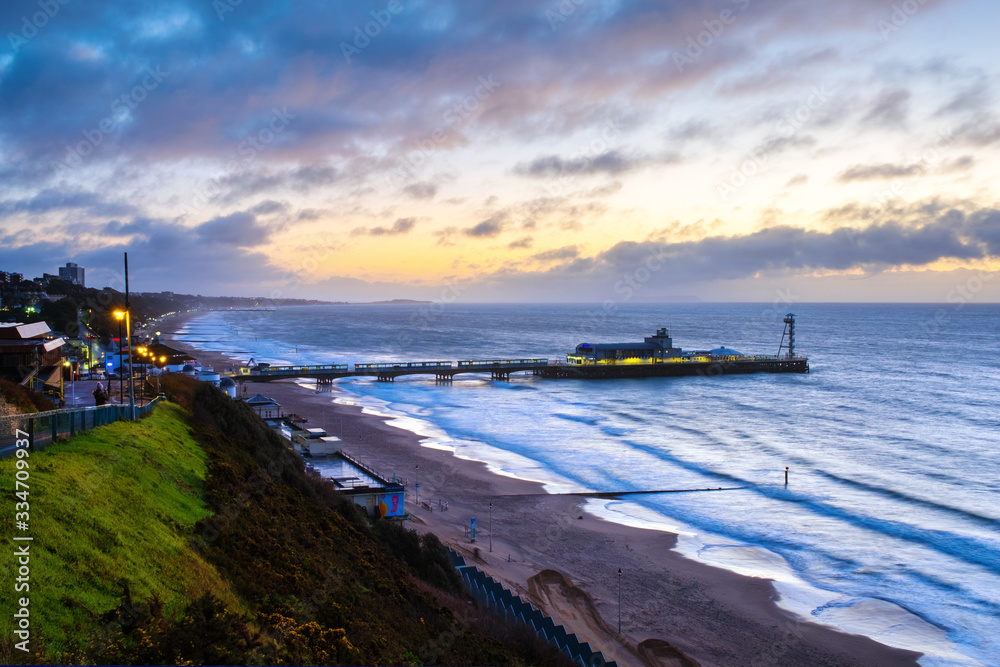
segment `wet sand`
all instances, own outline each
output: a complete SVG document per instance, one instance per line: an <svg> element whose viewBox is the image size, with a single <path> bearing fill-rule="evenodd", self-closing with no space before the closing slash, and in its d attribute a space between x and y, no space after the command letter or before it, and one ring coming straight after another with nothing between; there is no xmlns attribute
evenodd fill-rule
<svg viewBox="0 0 1000 667"><path fill-rule="evenodd" d="M778 594L770 580L743 576L688 559L671 550L677 537L667 532L629 527L599 519L583 512L581 497L547 495L540 484L494 474L482 463L460 459L449 452L421 446L419 436L386 423L386 418L362 413L359 406L335 404L336 385L321 392L289 382L247 385L249 394L262 393L280 403L285 414L294 413L308 418L306 426L323 428L342 439L345 451L390 477L393 473L407 481L406 506L412 517L407 525L421 532L432 532L475 564L561 623L611 660L623 665L868 665L915 665L920 654L887 647L866 637L845 634L794 618L775 605ZM187 347L164 336L165 344L189 351L203 363L221 370L234 365L233 359ZM191 316L179 315L161 325L162 331L173 331ZM466 533L471 516L477 519L477 540L473 544ZM619 567L621 572L621 635L618 631ZM489 524L492 501L492 552ZM418 503L414 483L420 484Z"/></svg>

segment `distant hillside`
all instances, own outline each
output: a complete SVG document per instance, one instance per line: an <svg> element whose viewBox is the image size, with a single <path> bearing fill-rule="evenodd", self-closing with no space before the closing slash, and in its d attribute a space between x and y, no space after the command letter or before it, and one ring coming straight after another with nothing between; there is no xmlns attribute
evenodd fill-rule
<svg viewBox="0 0 1000 667"><path fill-rule="evenodd" d="M4 320L26 322L45 321L55 330L74 336L78 334L78 321L84 322L100 337L106 339L118 337L119 323L113 312L125 309L125 294L110 288L97 289L85 288L64 280L53 279L48 282L47 293L58 300L44 301L37 310L31 310L24 306L7 309L4 313ZM154 293L131 293L129 303L133 327L168 313L200 309L254 308L295 305L317 305L333 303L316 300L294 299L274 299L262 297L217 297L166 292Z"/></svg>
<svg viewBox="0 0 1000 667"><path fill-rule="evenodd" d="M408 299L394 299L390 300L371 302L375 305L403 305L426 304L434 303L432 301L428 301Z"/></svg>
<svg viewBox="0 0 1000 667"><path fill-rule="evenodd" d="M373 524L320 477L306 473L302 461L244 404L232 401L215 388L178 375L163 383L172 401L138 423L120 423L100 428L30 456L32 512L32 656L14 649L12 596L4 596L0 613L0 663L57 662L112 664L568 664L566 658L522 629L514 629L461 595L459 581L440 542L380 519ZM0 485L13 489L14 460L0 460ZM0 538L11 545L12 524L4 521Z"/></svg>

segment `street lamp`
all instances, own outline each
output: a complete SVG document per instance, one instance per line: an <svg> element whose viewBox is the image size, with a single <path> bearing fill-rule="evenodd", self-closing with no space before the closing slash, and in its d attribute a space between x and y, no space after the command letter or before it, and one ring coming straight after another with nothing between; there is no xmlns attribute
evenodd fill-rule
<svg viewBox="0 0 1000 667"><path fill-rule="evenodd" d="M133 353L131 347L130 310L126 307L125 313L126 327L126 336L129 341L129 377L130 399L130 417L133 422L136 418L134 384L133 361Z"/></svg>
<svg viewBox="0 0 1000 667"><path fill-rule="evenodd" d="M492 552L492 515L493 503L494 502L490 501L489 508L490 513L489 514L489 552Z"/></svg>
<svg viewBox="0 0 1000 667"><path fill-rule="evenodd" d="M124 369L123 362L123 352L124 342L122 336L122 322L125 316L124 311L115 311L114 314L118 321L119 337L119 364L118 371L120 388L119 395L120 403L124 403L124 399L123 378L122 374Z"/></svg>
<svg viewBox="0 0 1000 667"><path fill-rule="evenodd" d="M166 356L162 356L159 358L160 364L160 372L157 376L157 396L160 392L160 376L164 371L167 358Z"/></svg>
<svg viewBox="0 0 1000 667"><path fill-rule="evenodd" d="M71 402L75 404L75 385L74 376L72 372L72 368L71 364L68 360L64 360L63 364L71 376L71 382L72 400ZM62 386L62 397L63 403L65 403L65 397L64 386ZM67 371L64 371L64 376ZM65 384L62 381L61 385Z"/></svg>
<svg viewBox="0 0 1000 667"><path fill-rule="evenodd" d="M144 348L140 348L140 354L142 357L142 378L140 398L140 404L142 403L142 399L145 395L146 385L146 374L148 361L147 357L149 353L147 349L143 347Z"/></svg>

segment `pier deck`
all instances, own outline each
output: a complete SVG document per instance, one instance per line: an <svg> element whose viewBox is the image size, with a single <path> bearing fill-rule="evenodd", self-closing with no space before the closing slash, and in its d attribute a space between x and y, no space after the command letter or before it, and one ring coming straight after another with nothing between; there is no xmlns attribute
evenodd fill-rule
<svg viewBox="0 0 1000 667"><path fill-rule="evenodd" d="M586 379L656 377L764 373L809 373L808 359L801 357L735 357L729 356L695 361L642 363L575 364L540 359L503 359L459 361L432 361L401 363L357 363L352 370L347 364L281 366L265 366L248 374L236 375L234 379L241 382L267 382L286 379L311 378L322 384L331 383L337 379L353 377L375 377L378 381L389 382L400 376L415 375L433 375L437 381L450 381L458 374L488 374L494 380L509 380L512 373L525 372L547 378L577 378Z"/></svg>
<svg viewBox="0 0 1000 667"><path fill-rule="evenodd" d="M248 375L238 375L233 378L240 381L261 382L297 378L312 378L321 383L331 382L337 379L351 377L374 377L379 381L389 382L400 376L411 375L434 375L437 381L451 381L455 375L474 373L489 373L492 379L507 380L513 372L536 372L551 365L548 359L495 359L490 360L413 362L405 363L358 363L351 370L346 364L330 365L270 366Z"/></svg>

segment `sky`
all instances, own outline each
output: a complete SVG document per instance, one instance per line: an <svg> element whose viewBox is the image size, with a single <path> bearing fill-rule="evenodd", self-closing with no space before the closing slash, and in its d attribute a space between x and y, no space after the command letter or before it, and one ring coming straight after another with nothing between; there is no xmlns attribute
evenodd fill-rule
<svg viewBox="0 0 1000 667"><path fill-rule="evenodd" d="M989 0L841 0L831 3L802 0L559 0L187 1L7 0L0 10L0 268L34 277L71 261L86 268L88 286L122 287L122 257L128 251L132 290L358 301L399 298L506 302L853 301L1000 302L1000 210L995 192L1000 165L1000 115L997 111L1000 4Z"/></svg>

